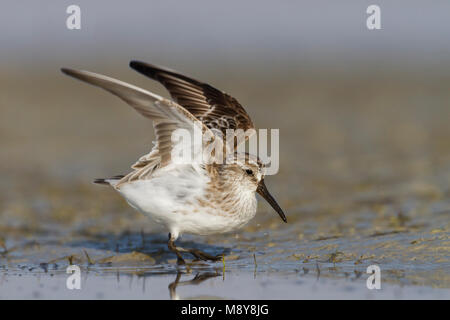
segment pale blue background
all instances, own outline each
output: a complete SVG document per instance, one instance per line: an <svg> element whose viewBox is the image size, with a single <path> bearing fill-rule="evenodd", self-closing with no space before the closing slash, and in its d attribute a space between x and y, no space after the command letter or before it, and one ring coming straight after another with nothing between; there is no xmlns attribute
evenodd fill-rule
<svg viewBox="0 0 450 320"><path fill-rule="evenodd" d="M212 1L208 0L170 1L32 1L2 0L0 14L0 66L29 65L40 67L48 64L79 61L88 59L114 62L119 58L139 58L173 65L173 60L196 61L218 61L225 63L263 61L273 65L296 62L304 65L319 64L336 68L343 68L354 65L385 63L395 66L406 66L410 68L439 69L450 64L450 1L413 1L409 0L383 1L348 0L344 1ZM66 9L69 4L78 4L82 10L82 31L70 31L65 28ZM382 11L382 31L369 31L366 27L366 7L371 4L379 4Z"/></svg>

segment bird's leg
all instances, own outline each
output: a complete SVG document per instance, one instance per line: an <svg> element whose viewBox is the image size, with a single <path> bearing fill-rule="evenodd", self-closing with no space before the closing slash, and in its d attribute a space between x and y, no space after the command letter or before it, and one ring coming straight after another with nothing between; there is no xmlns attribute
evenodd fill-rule
<svg viewBox="0 0 450 320"><path fill-rule="evenodd" d="M206 261L209 260L214 261L218 261L222 259L223 258L223 254L215 256L210 255L197 249L187 249L180 247L176 247L175 243L174 242L175 240L169 232L169 237L168 248L177 255L177 264L179 265L183 265L186 263L185 262L181 255L181 252L188 253L192 255L197 259Z"/></svg>
<svg viewBox="0 0 450 320"><path fill-rule="evenodd" d="M170 233L169 234L168 248L177 255L177 264L180 265L184 265L185 263L184 259L183 259L179 249L176 246L174 242L174 239ZM183 251L185 250L180 250Z"/></svg>

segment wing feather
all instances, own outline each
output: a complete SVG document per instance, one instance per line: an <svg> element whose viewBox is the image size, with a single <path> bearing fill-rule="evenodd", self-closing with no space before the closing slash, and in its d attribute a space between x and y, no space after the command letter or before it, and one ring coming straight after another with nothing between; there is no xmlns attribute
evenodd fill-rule
<svg viewBox="0 0 450 320"><path fill-rule="evenodd" d="M62 72L70 76L101 88L117 96L131 106L142 115L152 120L156 134L156 143L151 152L138 160L132 167L135 170L123 178L115 187L124 182L142 178L152 173L156 168L163 167L169 164L171 160L171 152L174 146L171 137L174 130L181 128L188 130L192 135L195 129L201 129L203 133L210 130L205 125L200 123L190 112L178 104L172 101L138 87L119 80L102 75L87 71L62 68ZM213 136L211 131L209 136Z"/></svg>
<svg viewBox="0 0 450 320"><path fill-rule="evenodd" d="M170 93L173 99L191 113L195 117L204 123L208 128L213 129L220 130L225 137L226 129L243 129L244 131L255 128L249 116L245 110L237 100L229 95L207 84L180 74L172 70L138 61L130 61L130 67L139 72L161 83Z"/></svg>

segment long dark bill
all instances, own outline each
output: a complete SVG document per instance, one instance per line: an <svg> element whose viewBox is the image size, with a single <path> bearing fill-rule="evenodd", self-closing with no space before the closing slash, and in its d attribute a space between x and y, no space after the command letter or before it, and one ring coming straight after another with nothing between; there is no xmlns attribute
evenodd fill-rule
<svg viewBox="0 0 450 320"><path fill-rule="evenodd" d="M267 189L266 185L265 187L264 179L261 179L258 186L257 190L258 194L262 196L272 207L279 215L284 222L287 223L287 221L286 217L284 213L276 201L271 195Z"/></svg>

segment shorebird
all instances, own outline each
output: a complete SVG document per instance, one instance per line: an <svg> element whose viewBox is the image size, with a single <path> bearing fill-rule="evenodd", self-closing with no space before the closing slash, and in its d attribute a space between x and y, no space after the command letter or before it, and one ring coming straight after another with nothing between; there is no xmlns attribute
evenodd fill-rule
<svg viewBox="0 0 450 320"><path fill-rule="evenodd" d="M87 71L62 68L62 72L70 76L106 90L122 99L145 117L153 121L156 137L153 148L132 165L132 172L104 179L95 179L95 183L110 185L123 196L131 206L141 212L169 232L168 249L176 254L178 264L185 264L182 253L189 253L197 259L217 261L221 259L222 255L213 256L197 249L187 249L175 246L175 240L183 233L202 235L207 235L230 232L241 228L255 216L257 209L256 193L260 194L273 208L279 215L283 221L287 222L285 214L267 189L264 180L264 166L257 156L246 153L237 158L236 143L232 147L232 156L237 161L221 163L196 161L189 163L176 163L171 156L177 142L172 139L172 133L178 129L184 129L192 133L199 124L203 133L209 133L212 141L223 143L223 137L227 129L238 129L247 130L254 127L249 115L235 98L207 84L188 77L169 69L137 61L130 61L130 67L142 74L161 83L169 92L173 100L167 99L139 87L99 74Z"/></svg>

